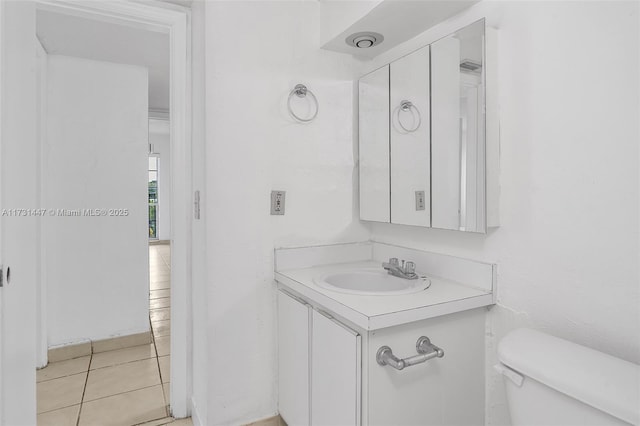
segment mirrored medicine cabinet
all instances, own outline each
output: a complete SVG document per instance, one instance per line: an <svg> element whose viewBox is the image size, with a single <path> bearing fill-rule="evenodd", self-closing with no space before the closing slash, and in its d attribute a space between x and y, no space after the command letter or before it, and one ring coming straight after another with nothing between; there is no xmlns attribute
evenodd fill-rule
<svg viewBox="0 0 640 426"><path fill-rule="evenodd" d="M494 34L482 19L364 76L359 81L359 155L360 177L360 220L482 233L486 233L488 227L497 226L497 182L498 166L497 117L494 113L496 76L492 49Z"/></svg>

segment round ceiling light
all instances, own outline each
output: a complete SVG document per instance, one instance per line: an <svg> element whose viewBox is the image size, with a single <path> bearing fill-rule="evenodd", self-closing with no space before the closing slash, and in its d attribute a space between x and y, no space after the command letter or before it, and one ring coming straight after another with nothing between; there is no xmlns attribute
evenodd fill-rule
<svg viewBox="0 0 640 426"><path fill-rule="evenodd" d="M349 45L359 49L363 49L370 48L379 44L385 39L381 34L373 32L359 32L349 36L345 41Z"/></svg>

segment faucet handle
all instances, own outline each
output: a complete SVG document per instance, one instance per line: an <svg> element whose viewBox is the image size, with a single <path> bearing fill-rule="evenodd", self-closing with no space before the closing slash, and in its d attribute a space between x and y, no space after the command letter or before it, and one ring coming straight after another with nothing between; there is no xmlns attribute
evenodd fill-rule
<svg viewBox="0 0 640 426"><path fill-rule="evenodd" d="M390 258L389 261L390 264L394 266L399 266L399 263L398 258Z"/></svg>
<svg viewBox="0 0 640 426"><path fill-rule="evenodd" d="M405 269L405 273L409 274L414 273L415 273L415 263L411 261L407 261L406 264Z"/></svg>

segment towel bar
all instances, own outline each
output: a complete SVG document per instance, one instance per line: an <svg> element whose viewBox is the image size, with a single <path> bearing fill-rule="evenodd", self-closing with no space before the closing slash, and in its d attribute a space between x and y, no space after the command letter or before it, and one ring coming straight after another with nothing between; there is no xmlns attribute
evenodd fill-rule
<svg viewBox="0 0 640 426"><path fill-rule="evenodd" d="M398 370L402 370L407 367L422 363L434 358L442 358L444 355L444 351L440 348L431 343L430 339L425 336L421 336L416 343L416 348L418 355L402 359L396 357L389 346L383 346L378 349L376 357L378 364L382 366L389 365Z"/></svg>

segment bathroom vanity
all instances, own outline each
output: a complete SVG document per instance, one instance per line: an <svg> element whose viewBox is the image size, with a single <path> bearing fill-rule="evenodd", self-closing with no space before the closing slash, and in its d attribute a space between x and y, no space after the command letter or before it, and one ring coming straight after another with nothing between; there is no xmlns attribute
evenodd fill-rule
<svg viewBox="0 0 640 426"><path fill-rule="evenodd" d="M279 412L288 425L455 425L484 423L484 353L485 307L494 304L496 265L373 242L326 246L276 250L276 278L278 285L279 391ZM419 279L411 280L390 276L381 265L394 257L414 262ZM376 285L370 292L359 284L365 280Z"/></svg>
<svg viewBox="0 0 640 426"><path fill-rule="evenodd" d="M495 302L496 265L374 242L276 250L276 280L278 284L279 412L288 425L338 426L363 425L484 425L485 329L485 308ZM360 220L481 233L498 224L498 195L499 147L498 143L496 40L495 33L482 19L359 78L359 172Z"/></svg>

